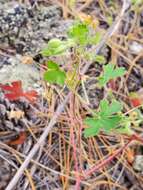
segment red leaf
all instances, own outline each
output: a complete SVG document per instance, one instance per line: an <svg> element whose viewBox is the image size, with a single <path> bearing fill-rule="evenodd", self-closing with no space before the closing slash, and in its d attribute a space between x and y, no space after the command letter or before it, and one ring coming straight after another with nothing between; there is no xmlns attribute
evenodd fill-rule
<svg viewBox="0 0 143 190"><path fill-rule="evenodd" d="M134 108L135 107L140 106L142 103L140 99L138 98L130 98L130 101Z"/></svg>
<svg viewBox="0 0 143 190"><path fill-rule="evenodd" d="M19 92L23 90L21 88L22 84L21 81L17 81L10 83L13 85L6 85L0 84L0 88L3 90L8 91L14 91L15 93L15 91Z"/></svg>
<svg viewBox="0 0 143 190"><path fill-rule="evenodd" d="M129 99L133 107L135 107L139 106L143 103L142 96L143 95L139 94L139 92L131 92L129 95Z"/></svg>
<svg viewBox="0 0 143 190"><path fill-rule="evenodd" d="M5 96L8 100L12 101L17 100L22 96L18 96L18 94L10 93L12 94L8 93L10 94L5 94Z"/></svg>
<svg viewBox="0 0 143 190"><path fill-rule="evenodd" d="M31 102L33 102L37 99L38 95L36 91L32 90L30 91L29 91L23 94L25 97L26 98Z"/></svg>
<svg viewBox="0 0 143 190"><path fill-rule="evenodd" d="M24 143L27 137L27 136L26 132L20 132L19 137L15 140L14 140L7 142L7 144L14 145L19 145Z"/></svg>
<svg viewBox="0 0 143 190"><path fill-rule="evenodd" d="M27 99L31 102L33 103L36 99L38 96L37 92L33 90L28 92L23 92L22 86L22 82L20 81L15 81L10 84L12 85L6 85L0 84L0 88L4 91L6 91L5 96L7 98L11 101L17 100L21 97L25 97Z"/></svg>

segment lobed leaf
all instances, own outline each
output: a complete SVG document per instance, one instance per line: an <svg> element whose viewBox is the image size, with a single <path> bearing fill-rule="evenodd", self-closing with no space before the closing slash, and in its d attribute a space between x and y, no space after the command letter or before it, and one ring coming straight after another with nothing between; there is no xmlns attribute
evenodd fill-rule
<svg viewBox="0 0 143 190"><path fill-rule="evenodd" d="M75 41L81 45L86 44L88 37L89 30L86 24L81 22L78 22L76 23L71 27L70 28L68 31L68 34L69 38L73 38Z"/></svg>
<svg viewBox="0 0 143 190"><path fill-rule="evenodd" d="M48 69L44 74L44 80L45 80L50 83L53 84L51 83L55 83L63 86L65 82L66 76L65 72L61 70L59 66L56 62L49 60L47 63Z"/></svg>
<svg viewBox="0 0 143 190"><path fill-rule="evenodd" d="M64 53L67 49L67 45L65 41L61 41L61 40L54 38L56 39L51 39L48 43L47 47L42 50L41 53L43 56L51 56L58 55Z"/></svg>
<svg viewBox="0 0 143 190"><path fill-rule="evenodd" d="M99 79L99 83L102 87L103 86L112 79L123 76L124 75L126 71L125 70L123 67L118 68L117 66L115 69L115 65L110 63L111 64L108 64L104 66L103 67L103 74L100 75Z"/></svg>
<svg viewBox="0 0 143 190"><path fill-rule="evenodd" d="M114 116L105 118L102 118L101 122L102 126L103 129L107 132L108 132L112 129L116 129L114 128L118 127L119 123L120 125L121 117L117 115Z"/></svg>
<svg viewBox="0 0 143 190"><path fill-rule="evenodd" d="M100 112L96 113L96 116L92 118L86 118L84 123L90 127L84 130L84 133L85 137L88 137L96 135L100 132L101 129L107 131L105 132L109 132L111 130L115 129L119 126L122 119L121 115L117 114L122 110L122 106L121 103L115 100L113 100L111 104L105 99L101 101L99 107L99 111Z"/></svg>
<svg viewBox="0 0 143 190"><path fill-rule="evenodd" d="M12 85L6 85L0 84L0 87L3 91L4 89L5 95L5 97L9 99L10 101L14 101L20 99L21 97L25 97L27 99L32 103L37 99L38 95L36 91L34 90L29 91L25 92L23 92L22 86L22 82L20 81L15 81L10 84Z"/></svg>
<svg viewBox="0 0 143 190"><path fill-rule="evenodd" d="M109 107L108 112L109 115L119 112L123 109L123 107L121 103L115 100L113 100Z"/></svg>
<svg viewBox="0 0 143 190"><path fill-rule="evenodd" d="M84 122L86 125L90 126L90 128L86 128L84 131L84 135L85 137L89 137L94 136L98 134L101 127L101 124L99 120L98 119L90 118L86 118Z"/></svg>
<svg viewBox="0 0 143 190"><path fill-rule="evenodd" d="M66 78L66 75L64 71L58 70L48 70L50 71L46 71L44 74L44 80L45 80L52 84L55 83L56 83L63 86Z"/></svg>
<svg viewBox="0 0 143 190"><path fill-rule="evenodd" d="M51 61L51 60L47 62L48 69L57 70L59 70L60 69L58 64L53 61Z"/></svg>

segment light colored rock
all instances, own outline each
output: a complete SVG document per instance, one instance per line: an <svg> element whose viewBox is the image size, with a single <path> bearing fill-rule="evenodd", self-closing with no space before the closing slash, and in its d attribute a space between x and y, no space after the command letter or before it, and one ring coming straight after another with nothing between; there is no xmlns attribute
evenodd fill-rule
<svg viewBox="0 0 143 190"><path fill-rule="evenodd" d="M143 155L137 155L135 158L134 165L133 163L133 168L137 171L143 173Z"/></svg>
<svg viewBox="0 0 143 190"><path fill-rule="evenodd" d="M9 65L4 65L0 71L0 83L11 83L12 81L21 80L23 85L23 89L28 90L34 88L36 83L36 89L37 87L38 83L40 87L39 80L40 82L40 72L32 65L22 64L21 61L21 56L11 57L11 64Z"/></svg>
<svg viewBox="0 0 143 190"><path fill-rule="evenodd" d="M132 53L137 55L138 54L142 51L143 51L143 44L141 44L135 41L132 41L130 44L129 49L131 52Z"/></svg>

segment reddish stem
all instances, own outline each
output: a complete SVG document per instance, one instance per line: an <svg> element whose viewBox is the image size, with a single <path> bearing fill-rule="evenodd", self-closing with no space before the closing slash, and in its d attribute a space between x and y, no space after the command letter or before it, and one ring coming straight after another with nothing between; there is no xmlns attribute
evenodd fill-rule
<svg viewBox="0 0 143 190"><path fill-rule="evenodd" d="M81 179L79 175L80 172L79 171L78 163L77 154L77 149L75 141L74 130L72 125L71 128L71 142L73 146L73 156L75 164L76 176L76 181L75 190L79 190L80 189L80 185ZM71 124L76 126L76 123L74 119L74 96L71 96L70 113L69 113L71 121Z"/></svg>

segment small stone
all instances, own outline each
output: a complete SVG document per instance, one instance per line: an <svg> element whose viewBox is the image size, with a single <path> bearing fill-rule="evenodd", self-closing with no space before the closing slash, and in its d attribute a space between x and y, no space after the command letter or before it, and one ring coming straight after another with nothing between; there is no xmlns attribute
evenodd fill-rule
<svg viewBox="0 0 143 190"><path fill-rule="evenodd" d="M131 50L131 53L138 55L142 50L143 52L143 45L135 41L131 42L131 43L129 47L130 52Z"/></svg>
<svg viewBox="0 0 143 190"><path fill-rule="evenodd" d="M21 60L22 63L25 64L32 64L33 62L33 58L30 56L23 56Z"/></svg>
<svg viewBox="0 0 143 190"><path fill-rule="evenodd" d="M6 107L2 104L0 104L0 116L4 116L6 113Z"/></svg>
<svg viewBox="0 0 143 190"><path fill-rule="evenodd" d="M133 166L134 170L138 171L139 172L143 173L143 155L137 155L135 158L135 160Z"/></svg>
<svg viewBox="0 0 143 190"><path fill-rule="evenodd" d="M12 122L7 120L5 120L4 123L4 127L8 127L6 128L13 130L14 128L14 126Z"/></svg>

